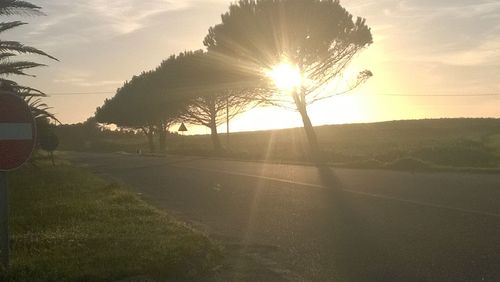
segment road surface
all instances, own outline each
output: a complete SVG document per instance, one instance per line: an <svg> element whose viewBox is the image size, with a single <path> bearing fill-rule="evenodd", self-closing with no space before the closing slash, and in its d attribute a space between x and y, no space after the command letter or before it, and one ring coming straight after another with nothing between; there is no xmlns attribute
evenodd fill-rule
<svg viewBox="0 0 500 282"><path fill-rule="evenodd" d="M500 281L500 175L445 173L417 173L375 170L334 169L308 166L271 164L173 156L164 158L119 154L66 153L66 158L95 172L125 183L153 204L205 231L224 243L228 258L221 275L223 280L286 281Z"/></svg>

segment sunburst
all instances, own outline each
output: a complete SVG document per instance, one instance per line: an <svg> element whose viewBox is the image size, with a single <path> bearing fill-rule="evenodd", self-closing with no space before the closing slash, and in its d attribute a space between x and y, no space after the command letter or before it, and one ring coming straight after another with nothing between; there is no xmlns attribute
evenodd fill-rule
<svg viewBox="0 0 500 282"><path fill-rule="evenodd" d="M303 77L298 67L288 63L281 63L276 65L270 69L266 71L266 75L273 80L277 88L283 91L287 92L291 92L295 90L301 86L303 82Z"/></svg>

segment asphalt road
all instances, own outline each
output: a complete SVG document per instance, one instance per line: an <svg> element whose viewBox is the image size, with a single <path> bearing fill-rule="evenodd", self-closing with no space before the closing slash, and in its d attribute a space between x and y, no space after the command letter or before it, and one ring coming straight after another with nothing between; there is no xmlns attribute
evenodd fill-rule
<svg viewBox="0 0 500 282"><path fill-rule="evenodd" d="M76 164L86 166L95 172L125 183L155 205L207 232L225 244L228 264L221 270L221 280L288 281L500 281L500 175L445 173L418 173L372 170L335 169L293 165L284 165L218 160L190 157L171 157L163 158L116 154L67 153L66 157Z"/></svg>

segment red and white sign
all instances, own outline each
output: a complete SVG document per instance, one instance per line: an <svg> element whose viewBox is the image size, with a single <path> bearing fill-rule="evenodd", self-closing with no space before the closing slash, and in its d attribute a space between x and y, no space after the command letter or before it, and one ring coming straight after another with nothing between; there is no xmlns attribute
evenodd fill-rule
<svg viewBox="0 0 500 282"><path fill-rule="evenodd" d="M0 93L0 171L4 171L16 169L26 162L30 158L35 146L36 129L33 117L29 107L23 99L14 94L6 93Z"/></svg>

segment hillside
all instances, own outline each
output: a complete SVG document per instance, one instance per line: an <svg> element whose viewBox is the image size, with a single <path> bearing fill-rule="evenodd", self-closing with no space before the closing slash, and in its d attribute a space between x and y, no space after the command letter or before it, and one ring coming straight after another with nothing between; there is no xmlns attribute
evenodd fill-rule
<svg viewBox="0 0 500 282"><path fill-rule="evenodd" d="M333 163L347 163L371 161L389 163L408 157L443 166L466 167L497 167L500 159L500 119L464 119L438 119L394 121L374 123L319 126L315 128L325 156ZM301 128L279 130L232 133L226 156L247 159L270 159L280 161L296 161L307 160L307 145ZM110 151L123 151L136 152L139 148L146 152L146 140L142 135L124 134L108 134L104 137L94 136L88 140L78 139L81 144L85 143L85 147L75 146L63 133L61 137L61 148L69 150ZM174 134L168 137L169 152L199 155L211 155L210 136L202 135L182 137ZM221 134L221 140L225 145L226 139L225 134Z"/></svg>

